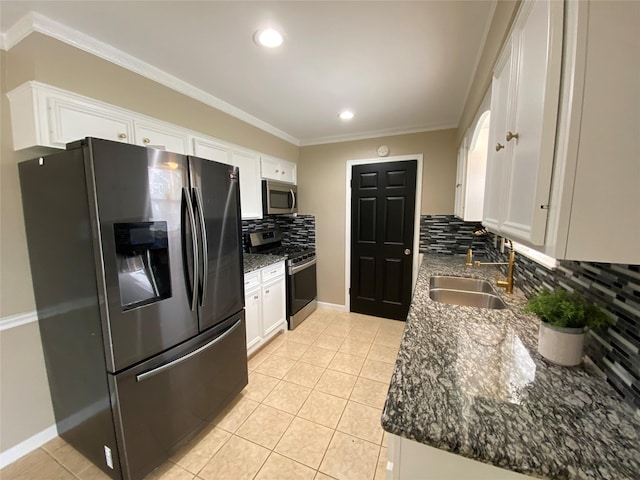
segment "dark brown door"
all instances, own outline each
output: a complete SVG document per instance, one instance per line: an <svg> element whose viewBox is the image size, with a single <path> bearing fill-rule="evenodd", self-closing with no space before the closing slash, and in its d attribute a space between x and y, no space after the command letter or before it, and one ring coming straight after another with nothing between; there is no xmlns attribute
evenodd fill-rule
<svg viewBox="0 0 640 480"><path fill-rule="evenodd" d="M417 160L360 165L352 167L351 236L351 262L350 311L399 320L406 320L411 298L416 178Z"/></svg>

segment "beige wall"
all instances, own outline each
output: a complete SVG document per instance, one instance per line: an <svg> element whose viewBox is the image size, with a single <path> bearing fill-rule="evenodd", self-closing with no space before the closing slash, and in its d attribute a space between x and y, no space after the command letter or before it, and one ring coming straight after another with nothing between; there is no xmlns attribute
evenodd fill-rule
<svg viewBox="0 0 640 480"><path fill-rule="evenodd" d="M456 140L456 144L459 145L466 131L469 127L491 83L493 67L502 48L521 2L521 0L498 0L484 47L466 103L460 118Z"/></svg>
<svg viewBox="0 0 640 480"><path fill-rule="evenodd" d="M421 214L453 214L456 167L456 129L445 130L305 147L300 148L298 179L301 213L316 215L316 240L318 256L318 301L341 305L345 305L345 240L346 202L346 162L350 160L376 158L376 148L383 143L390 147L390 156L416 154L424 154Z"/></svg>

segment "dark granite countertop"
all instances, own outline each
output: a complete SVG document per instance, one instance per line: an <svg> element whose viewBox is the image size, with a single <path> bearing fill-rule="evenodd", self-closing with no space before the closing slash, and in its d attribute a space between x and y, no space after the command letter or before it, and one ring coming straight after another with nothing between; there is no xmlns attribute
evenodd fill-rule
<svg viewBox="0 0 640 480"><path fill-rule="evenodd" d="M256 254L244 253L244 273L246 274L251 272L265 267L285 260L286 258L282 256L261 254Z"/></svg>
<svg viewBox="0 0 640 480"><path fill-rule="evenodd" d="M437 303L429 298L429 277L437 274L483 278L495 283L496 267L467 268L463 257L424 255L382 418L382 426L388 432L476 460L536 477L558 479L640 479L640 416L605 382L582 366L571 368L555 366L537 354L538 319L521 311L526 299L517 287L511 296L496 288L509 307L505 310L490 310Z"/></svg>

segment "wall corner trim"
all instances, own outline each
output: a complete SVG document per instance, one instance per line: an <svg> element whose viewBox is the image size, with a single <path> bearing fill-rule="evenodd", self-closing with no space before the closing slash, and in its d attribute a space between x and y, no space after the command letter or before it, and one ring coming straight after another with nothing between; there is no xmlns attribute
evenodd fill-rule
<svg viewBox="0 0 640 480"><path fill-rule="evenodd" d="M55 424L46 428L40 432L12 447L0 453L0 470L24 456L30 453L59 435Z"/></svg>
<svg viewBox="0 0 640 480"><path fill-rule="evenodd" d="M38 320L37 311L31 311L0 318L0 332L6 330L28 324L28 323L37 322Z"/></svg>

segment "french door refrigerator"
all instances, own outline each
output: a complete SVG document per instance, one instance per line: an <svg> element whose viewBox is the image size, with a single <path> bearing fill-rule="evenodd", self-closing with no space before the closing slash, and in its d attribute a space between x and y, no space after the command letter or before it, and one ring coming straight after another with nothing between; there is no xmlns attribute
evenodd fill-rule
<svg viewBox="0 0 640 480"><path fill-rule="evenodd" d="M224 408L247 383L247 370L238 167L153 149L91 138L69 144L66 151L19 164L28 246L44 356L59 435L113 478L140 479L157 467Z"/></svg>

